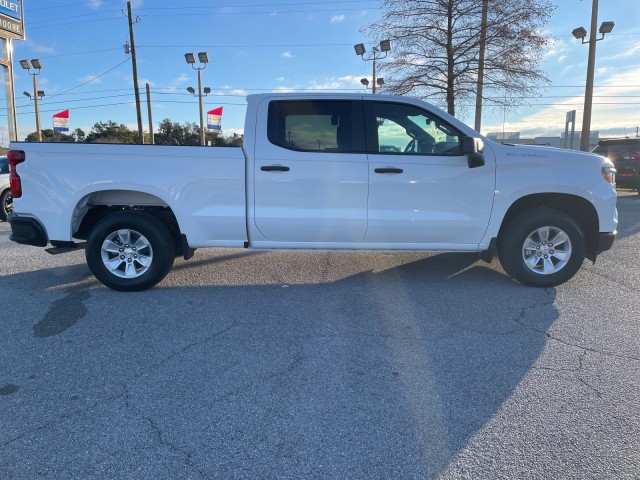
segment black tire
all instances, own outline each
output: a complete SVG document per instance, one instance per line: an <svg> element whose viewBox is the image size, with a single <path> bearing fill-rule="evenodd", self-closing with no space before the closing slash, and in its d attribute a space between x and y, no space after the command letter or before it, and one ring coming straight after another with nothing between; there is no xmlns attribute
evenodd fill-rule
<svg viewBox="0 0 640 480"><path fill-rule="evenodd" d="M6 189L0 196L0 221L6 221L9 214L13 212L13 197L10 189Z"/></svg>
<svg viewBox="0 0 640 480"><path fill-rule="evenodd" d="M498 255L503 268L510 277L523 284L538 287L552 287L564 283L573 277L581 267L585 257L586 250L584 233L578 223L566 214L550 208L541 208L520 213L505 225L498 239Z"/></svg>
<svg viewBox="0 0 640 480"><path fill-rule="evenodd" d="M107 287L120 291L141 291L153 287L165 277L173 265L175 254L174 243L168 228L154 217L141 213L120 212L109 215L100 220L91 231L86 246L86 260L91 271L97 279Z"/></svg>

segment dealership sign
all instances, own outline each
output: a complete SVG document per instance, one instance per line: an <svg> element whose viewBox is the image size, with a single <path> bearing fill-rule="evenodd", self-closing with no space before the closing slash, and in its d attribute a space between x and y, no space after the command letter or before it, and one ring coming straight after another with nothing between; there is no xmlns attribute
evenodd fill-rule
<svg viewBox="0 0 640 480"><path fill-rule="evenodd" d="M0 0L0 38L24 39L24 23L22 7L22 0Z"/></svg>
<svg viewBox="0 0 640 480"><path fill-rule="evenodd" d="M219 107L212 110L207 113L207 128L210 130L221 130L221 121L222 117L223 107Z"/></svg>
<svg viewBox="0 0 640 480"><path fill-rule="evenodd" d="M53 115L53 126L54 131L59 132L69 132L69 110L66 110Z"/></svg>

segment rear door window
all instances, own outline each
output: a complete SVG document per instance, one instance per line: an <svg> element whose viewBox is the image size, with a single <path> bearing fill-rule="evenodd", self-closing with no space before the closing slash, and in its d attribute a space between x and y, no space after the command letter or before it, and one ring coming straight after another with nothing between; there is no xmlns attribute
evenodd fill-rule
<svg viewBox="0 0 640 480"><path fill-rule="evenodd" d="M347 153L364 151L364 142L363 125L360 102L344 101L306 100L302 101L274 101L270 103L269 108L268 139L272 144L292 150L325 153Z"/></svg>

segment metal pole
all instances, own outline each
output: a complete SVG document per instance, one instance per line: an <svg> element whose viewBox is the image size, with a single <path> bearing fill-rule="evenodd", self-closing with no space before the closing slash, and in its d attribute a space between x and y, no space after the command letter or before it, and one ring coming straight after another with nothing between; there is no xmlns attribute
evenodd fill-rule
<svg viewBox="0 0 640 480"><path fill-rule="evenodd" d="M377 50L375 46L373 49L374 53L373 60L373 75L372 73L373 82L372 93L375 94L376 92L376 70Z"/></svg>
<svg viewBox="0 0 640 480"><path fill-rule="evenodd" d="M138 143L143 144L144 142L141 111L140 98L138 83L137 65L133 26L131 1L127 1L127 7L129 28L131 49L134 88L135 92L136 108L138 128Z"/></svg>
<svg viewBox="0 0 640 480"><path fill-rule="evenodd" d="M203 110L202 93L201 70L202 69L198 69L198 87L199 103L200 125L200 129L201 145L204 146L205 144L205 136L203 118Z"/></svg>
<svg viewBox="0 0 640 480"><path fill-rule="evenodd" d="M585 97L580 147L582 151L589 151L591 121L595 63L597 24L598 4L598 0L593 0L592 7L591 25L589 35L589 47L587 73L585 92Z"/></svg>
<svg viewBox="0 0 640 480"><path fill-rule="evenodd" d="M0 62L4 70L5 86L5 92L7 111L9 141L17 141L17 125L15 103L14 81L13 64L13 55L12 40L10 39L2 38L2 58Z"/></svg>
<svg viewBox="0 0 640 480"><path fill-rule="evenodd" d="M153 125L152 114L151 101L150 92L150 88L148 83L146 83L146 89L147 107L148 111L149 131L149 142L152 146L154 143L154 138Z"/></svg>
<svg viewBox="0 0 640 480"><path fill-rule="evenodd" d="M477 88L475 111L475 124L474 129L478 132L480 132L481 126L483 99L484 69L486 42L487 16L488 16L488 0L483 0L482 6L482 10L479 52Z"/></svg>
<svg viewBox="0 0 640 480"><path fill-rule="evenodd" d="M37 74L32 74L33 78L33 91L35 108L36 126L37 132L38 142L42 142L42 136L40 122L40 118L38 98L37 83Z"/></svg>

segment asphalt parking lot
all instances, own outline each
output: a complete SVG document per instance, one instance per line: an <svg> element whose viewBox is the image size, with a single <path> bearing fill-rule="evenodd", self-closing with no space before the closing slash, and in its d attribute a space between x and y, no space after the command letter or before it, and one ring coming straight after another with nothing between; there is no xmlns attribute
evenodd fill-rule
<svg viewBox="0 0 640 480"><path fill-rule="evenodd" d="M0 223L0 479L467 479L586 478L637 479L640 469L640 195L624 193L619 197L620 229L614 248L583 268L570 283L551 289L527 288L510 281L496 261L486 265L471 254L444 254L345 252L251 252L225 249L199 250L191 261L178 260L167 278L155 289L138 293L119 293L103 287L90 274L81 251L57 256L10 242L8 224Z"/></svg>

